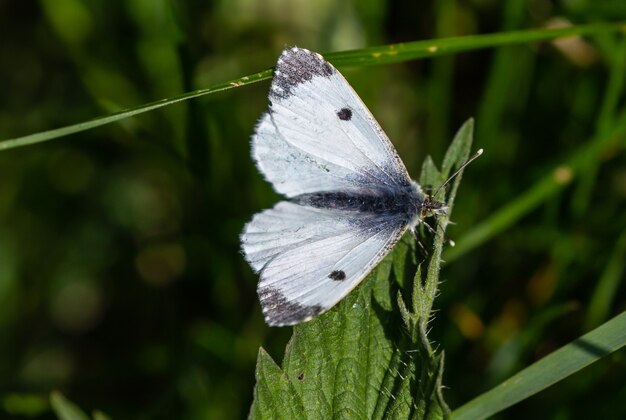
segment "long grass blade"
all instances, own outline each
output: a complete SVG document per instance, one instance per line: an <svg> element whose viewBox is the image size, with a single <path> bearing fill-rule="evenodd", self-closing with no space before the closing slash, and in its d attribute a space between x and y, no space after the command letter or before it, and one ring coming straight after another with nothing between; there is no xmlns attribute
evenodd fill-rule
<svg viewBox="0 0 626 420"><path fill-rule="evenodd" d="M596 329L545 357L494 388L453 411L452 418L457 420L487 418L537 393L626 345L626 311Z"/></svg>
<svg viewBox="0 0 626 420"><path fill-rule="evenodd" d="M186 100L219 92L235 87L248 85L271 77L272 70L268 69L257 73L234 80L218 84L208 88L190 92L173 97L156 101L110 114L106 116L98 117L84 122L63 127L16 138L0 141L0 151L23 146L39 143L94 128L167 106Z"/></svg>
<svg viewBox="0 0 626 420"><path fill-rule="evenodd" d="M588 35L606 32L626 31L626 22L617 23L599 23L562 28L526 30L419 41L325 54L326 58L337 66L360 66L403 62L420 58L453 54L486 48L543 41L563 37L579 35ZM131 108L87 121L41 132L0 141L0 151L39 143L87 130L190 99L215 93L265 80L271 77L272 69L264 71L202 89Z"/></svg>

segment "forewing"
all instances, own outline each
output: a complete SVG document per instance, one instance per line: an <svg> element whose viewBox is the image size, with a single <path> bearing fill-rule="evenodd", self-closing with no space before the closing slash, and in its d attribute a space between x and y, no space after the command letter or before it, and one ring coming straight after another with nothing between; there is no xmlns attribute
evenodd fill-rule
<svg viewBox="0 0 626 420"><path fill-rule="evenodd" d="M395 189L409 185L410 181L407 171L390 141L361 100L341 74L320 55L304 49L293 48L284 50L277 63L269 96L271 109L260 120L252 140L253 156L260 170L279 193L291 197L301 194L323 191L340 191L361 193L365 190Z"/></svg>
<svg viewBox="0 0 626 420"><path fill-rule="evenodd" d="M307 320L326 311L347 295L392 248L407 228L405 221L393 216L355 214L351 211L313 208L288 202L280 202L273 208L259 213L246 226L242 235L242 246L247 261L260 275L258 291L265 318L269 325L293 325Z"/></svg>

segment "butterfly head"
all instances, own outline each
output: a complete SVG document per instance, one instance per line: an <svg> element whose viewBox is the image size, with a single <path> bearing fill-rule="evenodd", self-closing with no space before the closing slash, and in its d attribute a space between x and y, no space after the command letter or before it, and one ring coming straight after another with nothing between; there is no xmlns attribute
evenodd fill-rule
<svg viewBox="0 0 626 420"><path fill-rule="evenodd" d="M437 201L433 197L445 188L454 178L458 176L467 165L477 158L482 155L484 149L480 149L467 159L453 174L449 176L447 180L431 195L425 194L421 205L419 218L422 220L427 217L439 215L446 215L449 209L444 202Z"/></svg>
<svg viewBox="0 0 626 420"><path fill-rule="evenodd" d="M431 195L426 195L421 205L420 214L420 219L438 215L446 215L448 210L448 206L443 202L435 200Z"/></svg>

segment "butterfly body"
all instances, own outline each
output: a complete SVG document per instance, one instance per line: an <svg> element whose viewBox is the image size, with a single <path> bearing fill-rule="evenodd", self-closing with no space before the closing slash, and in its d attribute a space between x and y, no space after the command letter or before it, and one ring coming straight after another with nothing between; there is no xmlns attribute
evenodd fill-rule
<svg viewBox="0 0 626 420"><path fill-rule="evenodd" d="M291 325L306 321L330 308L353 289L389 252L408 228L414 229L426 216L446 212L446 207L423 192L418 184L411 179L394 147L366 107L342 75L320 55L301 48L292 48L284 51L278 60L269 96L269 110L261 118L252 137L252 156L260 171L279 193L287 197L272 208L257 214L245 227L241 236L243 255L260 277L258 292L266 321L271 325Z"/></svg>
<svg viewBox="0 0 626 420"><path fill-rule="evenodd" d="M408 224L420 214L420 209L425 198L425 196L415 184L410 187L400 191L374 191L357 194L349 192L336 191L330 192L309 193L297 196L291 199L292 202L302 205L310 206L318 208L324 208L355 212L359 213L385 215L392 217L403 218Z"/></svg>

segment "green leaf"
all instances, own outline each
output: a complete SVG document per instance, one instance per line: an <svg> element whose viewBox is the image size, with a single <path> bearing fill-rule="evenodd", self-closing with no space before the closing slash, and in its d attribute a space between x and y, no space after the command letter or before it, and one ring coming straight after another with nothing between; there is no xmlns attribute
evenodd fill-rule
<svg viewBox="0 0 626 420"><path fill-rule="evenodd" d="M445 238L445 231L448 224L455 196L462 177L462 171L456 177L449 191L447 203L449 210L447 215L439 216L437 222L438 224L436 233L435 242L422 292L420 294L423 300L420 305L423 311L420 315L423 322L428 322L431 315L432 305L438 290L439 278L440 264L443 245ZM473 119L469 119L459 130L445 154L441 172L439 174L438 185L442 184L446 180L453 169L463 164L468 158L470 152L473 136L474 123ZM435 177L434 173L431 175L426 174L424 175ZM440 194L445 193L442 190Z"/></svg>
<svg viewBox="0 0 626 420"><path fill-rule="evenodd" d="M256 418L296 418L298 414L303 412L302 402L298 397L289 379L274 362L268 354L261 348L258 355L256 373L256 385L254 393L254 401L251 412L251 415Z"/></svg>
<svg viewBox="0 0 626 420"><path fill-rule="evenodd" d="M626 311L596 329L554 352L518 373L506 381L455 410L452 414L453 419L469 419L486 418L531 396L626 345Z"/></svg>
<svg viewBox="0 0 626 420"><path fill-rule="evenodd" d="M543 41L567 36L596 34L609 32L624 31L624 22L600 23L548 29L536 29L459 37L455 37L402 43L356 50L325 54L326 58L338 67L395 63L435 56L455 54L461 52L487 48ZM215 93L269 79L273 73L270 69L213 86L131 108L87 121L37 133L0 141L0 151L40 143L97 127L190 99Z"/></svg>
<svg viewBox="0 0 626 420"><path fill-rule="evenodd" d="M423 280L421 270L416 266L414 241L411 234L405 235L392 252L360 285L334 308L316 319L295 327L280 368L262 348L257 359L256 383L251 418L341 418L362 419L403 418L436 419L447 417L449 411L442 396L443 354L434 352L426 336L427 326L437 285L441 251L447 219L439 222L433 250L427 260L420 264L428 267L428 275ZM459 131L449 150L440 173L428 158L422 176L435 180L444 179L453 166L463 163L471 146L473 122L469 121ZM411 297L412 304L405 304L403 294ZM458 178L453 187L458 187Z"/></svg>

